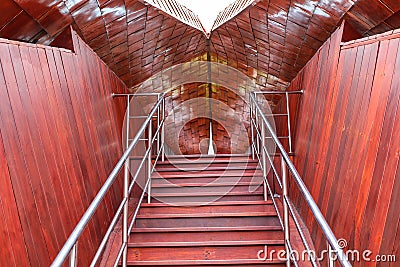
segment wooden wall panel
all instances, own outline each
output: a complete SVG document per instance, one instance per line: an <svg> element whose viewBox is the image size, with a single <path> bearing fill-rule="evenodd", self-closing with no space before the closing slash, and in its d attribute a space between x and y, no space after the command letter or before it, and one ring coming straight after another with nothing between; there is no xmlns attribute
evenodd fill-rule
<svg viewBox="0 0 400 267"><path fill-rule="evenodd" d="M338 238L345 238L348 242L348 249L371 250L374 258L376 254L395 254L399 259L400 253L397 243L400 243L399 226L400 216L397 211L400 204L399 189L400 184L399 165L400 139L398 134L400 129L400 38L396 33L383 35L340 45L343 25L321 48L313 58L292 82L289 90L305 89L297 116L297 126L294 133L295 147L294 162L305 182ZM294 201L308 226L318 249L323 249L327 246L321 232L305 203L293 187L292 192ZM282 109L283 103L277 106L277 112ZM358 262L354 265L362 265L366 262ZM388 265L395 266L394 262Z"/></svg>
<svg viewBox="0 0 400 267"><path fill-rule="evenodd" d="M62 49L16 42L0 39L0 182L1 186L0 199L1 245L0 266L49 266L82 215L122 154L121 134L125 105L123 99L112 99L111 92L127 92L126 86L122 82L73 31L74 52ZM84 266L88 265L121 199L121 178L107 196L84 233L79 245L79 259Z"/></svg>
<svg viewBox="0 0 400 267"><path fill-rule="evenodd" d="M19 219L18 210L16 205L10 177L10 173L7 165L5 152L4 151L4 147L1 135L0 136L0 213L0 234L1 232L0 244L1 248L0 253L0 265L5 266L14 265L27 266L29 265L24 238L22 232L21 223Z"/></svg>

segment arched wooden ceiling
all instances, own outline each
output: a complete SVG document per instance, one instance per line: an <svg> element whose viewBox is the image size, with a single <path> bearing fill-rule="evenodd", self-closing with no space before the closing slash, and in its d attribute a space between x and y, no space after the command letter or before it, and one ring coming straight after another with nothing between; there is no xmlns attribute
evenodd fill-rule
<svg viewBox="0 0 400 267"><path fill-rule="evenodd" d="M160 70L176 64L189 61L206 53L206 39L202 33L180 22L140 0L0 0L0 37L44 44L48 44L71 25L92 48L121 78L129 87L136 85ZM284 89L338 25L344 17L361 36L379 33L400 27L400 1L392 0L263 0L248 8L236 17L216 30L211 37L211 50L214 59L228 64L256 78L259 84L277 89Z"/></svg>

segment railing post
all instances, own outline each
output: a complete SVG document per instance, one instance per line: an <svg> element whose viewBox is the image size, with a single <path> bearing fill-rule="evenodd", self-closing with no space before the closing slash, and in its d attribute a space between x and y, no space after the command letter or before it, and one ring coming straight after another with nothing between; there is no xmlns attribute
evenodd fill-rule
<svg viewBox="0 0 400 267"><path fill-rule="evenodd" d="M291 125L290 114L289 99L289 95L286 91L285 97L286 95L286 103L287 115L288 131L288 139L289 153L291 153L293 152L292 149L291 130Z"/></svg>
<svg viewBox="0 0 400 267"><path fill-rule="evenodd" d="M148 177L149 181L148 188L148 203L152 202L151 201L151 184L152 166L152 127L152 120L150 120L148 128L148 147L149 151L148 156Z"/></svg>
<svg viewBox="0 0 400 267"><path fill-rule="evenodd" d="M250 144L252 156L253 161L255 159L254 142L254 133L253 116L253 102L250 98L250 120L251 136L251 146ZM251 92L250 93L251 95Z"/></svg>
<svg viewBox="0 0 400 267"><path fill-rule="evenodd" d="M290 252L289 245L290 239L289 218L289 209L287 201L288 201L288 183L287 170L285 161L283 157L281 157L282 182L283 192L282 191L283 196L282 198L284 215L283 213L284 221L284 230L285 246L287 254L287 264L286 262L287 267L290 267Z"/></svg>
<svg viewBox="0 0 400 267"><path fill-rule="evenodd" d="M159 130L160 126L160 117L161 107L160 105L157 109L157 154L158 156L161 148L160 145L160 135L161 137L160 128ZM160 94L158 94L157 99L157 103L160 99Z"/></svg>
<svg viewBox="0 0 400 267"><path fill-rule="evenodd" d="M165 98L163 95L162 108L162 117L163 119L161 133L162 151L162 162L166 161L165 160L165 131L164 133L165 127L165 118L166 120L165 111Z"/></svg>
<svg viewBox="0 0 400 267"><path fill-rule="evenodd" d="M122 240L124 248L124 249L122 257L122 266L125 267L127 266L127 250L128 234L129 236L128 229L128 215L129 211L128 208L129 192L128 194L129 186L129 162L130 162L129 158L125 161L124 170L124 182L123 195L123 199L126 199L126 202L124 206L123 215L123 219ZM129 145L130 121L130 96L127 96L127 115L126 128L127 126L126 133L126 146L128 149Z"/></svg>
<svg viewBox="0 0 400 267"><path fill-rule="evenodd" d="M259 153L259 136L258 134L259 130L258 117L258 113L256 109L254 116L254 124L256 136L255 137L255 141L254 139L255 143L254 146L256 155L260 156Z"/></svg>
<svg viewBox="0 0 400 267"><path fill-rule="evenodd" d="M333 267L335 266L334 257L333 258L334 252L331 245L330 246L329 242L327 242L328 246L328 265L329 267Z"/></svg>
<svg viewBox="0 0 400 267"><path fill-rule="evenodd" d="M263 173L264 196L264 200L267 201L267 186L266 182L267 176L267 166L266 168L267 161L266 157L267 157L265 149L265 127L263 122L261 122L261 139L262 137L261 144L261 149Z"/></svg>
<svg viewBox="0 0 400 267"><path fill-rule="evenodd" d="M69 267L75 267L77 266L77 262L78 246L78 241L77 244L76 242L71 250L69 260Z"/></svg>
<svg viewBox="0 0 400 267"><path fill-rule="evenodd" d="M129 234L128 231L128 222L129 212L128 208L129 196L129 160L128 158L125 162L124 171L124 189L123 187L124 198L126 201L124 205L123 216L123 220L122 239L124 248L122 258L122 266L125 267L127 266L127 247Z"/></svg>
<svg viewBox="0 0 400 267"><path fill-rule="evenodd" d="M130 147L129 146L129 138L130 122L130 98L128 95L127 100L127 107L126 124L126 128L127 126L126 133L126 148Z"/></svg>

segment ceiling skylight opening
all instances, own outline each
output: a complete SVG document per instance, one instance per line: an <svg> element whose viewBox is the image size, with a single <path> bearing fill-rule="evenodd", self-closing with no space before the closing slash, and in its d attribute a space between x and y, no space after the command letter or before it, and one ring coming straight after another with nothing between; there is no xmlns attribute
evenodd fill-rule
<svg viewBox="0 0 400 267"><path fill-rule="evenodd" d="M144 0L148 3L160 9L179 20L203 32L208 38L211 36L211 32L237 15L254 2L256 0Z"/></svg>
<svg viewBox="0 0 400 267"><path fill-rule="evenodd" d="M200 0L202 1L196 0L175 0L192 11L198 16L203 26L205 31L209 34L213 29L214 24L219 14L226 8L237 0Z"/></svg>

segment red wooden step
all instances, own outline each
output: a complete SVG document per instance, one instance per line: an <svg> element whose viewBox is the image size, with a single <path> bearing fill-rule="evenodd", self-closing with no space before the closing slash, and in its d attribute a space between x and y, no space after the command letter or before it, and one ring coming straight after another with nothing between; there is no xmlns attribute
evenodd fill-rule
<svg viewBox="0 0 400 267"><path fill-rule="evenodd" d="M136 223L136 228L165 228L188 227L233 227L231 226L239 227L252 226L279 225L279 221L275 213L255 214L250 213L240 216L235 215L237 214L218 214L214 216L207 214L193 214L192 217L187 216L179 218L170 218L166 217L160 218L155 217L149 218L137 218Z"/></svg>
<svg viewBox="0 0 400 267"><path fill-rule="evenodd" d="M178 158L174 159L169 159L169 158L164 161L159 161L157 162L157 166L161 166L173 164L174 165L198 164L210 164L235 163L241 164L250 163L258 163L258 160L253 160L250 158L246 157L242 157L240 158L221 158L209 159L205 158L191 159L187 159L183 158L179 159Z"/></svg>
<svg viewBox="0 0 400 267"><path fill-rule="evenodd" d="M165 167L156 168L157 173L158 172L171 172L175 173L184 172L190 172L199 174L203 172L216 171L221 171L248 170L260 170L258 164L249 164L248 166L243 164L243 165L216 166L212 165L208 166L198 166L188 167L190 166L179 168L177 167L172 165L164 166Z"/></svg>
<svg viewBox="0 0 400 267"><path fill-rule="evenodd" d="M232 188L232 191L228 192L224 190L220 187L216 187L220 190L207 190L207 188L198 188L190 190L183 190L187 188L166 188L173 192L159 192L161 188L156 188L152 191L151 196L154 197L185 197L208 196L219 196L232 195L230 196L237 195L244 195L248 196L264 194L262 188L258 188L255 192L248 192L248 187L245 187L245 189L237 188L236 187Z"/></svg>
<svg viewBox="0 0 400 267"><path fill-rule="evenodd" d="M187 213L179 214L179 213L157 214L158 213L145 214L137 215L137 218L183 218L202 217L200 218L206 217L210 218L219 217L238 217L259 216L275 216L277 212L273 211L261 212L256 212L250 211L252 212L225 212L215 213L217 212L209 213L197 213L199 212Z"/></svg>
<svg viewBox="0 0 400 267"><path fill-rule="evenodd" d="M254 181L246 182L238 181L240 182L238 182L233 179L225 180L215 180L212 182L205 182L200 180L200 181L192 183L188 183L183 181L180 181L180 183L171 183L171 181L166 179L156 179L152 181L152 186L153 188L158 187L162 187L160 188L167 187L195 187L216 186L256 186L261 185L263 181L262 177L258 177L260 178Z"/></svg>
<svg viewBox="0 0 400 267"><path fill-rule="evenodd" d="M148 214L180 214L203 213L219 213L226 212L231 213L235 212L238 213L251 211L254 212L275 212L275 207L271 204L266 205L264 201L260 204L242 205L215 205L193 206L172 206L168 205L164 206L143 206L139 210L139 215ZM223 204L225 202L216 202Z"/></svg>
<svg viewBox="0 0 400 267"><path fill-rule="evenodd" d="M189 173L187 176L167 177L163 178L159 176L160 177L152 177L152 184L175 184L179 185L180 184L191 183L195 184L195 183L199 184L218 183L262 183L263 179L262 175L255 174L240 176L228 176L224 175L218 176L193 176Z"/></svg>
<svg viewBox="0 0 400 267"><path fill-rule="evenodd" d="M175 227L169 228L133 228L131 233L153 232L163 233L166 232L198 232L202 231L204 233L208 232L223 231L221 232L230 231L234 231L238 232L245 231L275 231L282 230L282 227L279 225L275 226L253 226L239 227L235 226L227 227L189 227L173 228Z"/></svg>
<svg viewBox="0 0 400 267"><path fill-rule="evenodd" d="M220 203L210 203L206 205L209 206L214 206L212 205L221 206L226 206L231 205L235 206L248 205L253 205L264 204L269 205L273 204L272 200L268 200L266 201L263 200L259 201L235 201ZM141 207L166 207L171 207L171 205L163 203L142 203ZM174 206L178 205L179 206L192 206L196 204L194 203L190 203L186 202L184 203L176 203ZM196 206L198 206L197 203ZM183 205L179 205L180 204L181 204Z"/></svg>
<svg viewBox="0 0 400 267"><path fill-rule="evenodd" d="M198 267L205 266L235 266L242 267L263 266L276 266L283 267L287 265L284 262L278 259L270 261L250 260L245 259L243 260L184 260L170 261L166 260L162 261L128 261L128 266L163 266L167 267L172 266L200 266Z"/></svg>
<svg viewBox="0 0 400 267"><path fill-rule="evenodd" d="M266 263L257 263L257 262L249 264L234 264L231 262L225 262L219 261L215 264L216 261L207 261L203 266L202 264L194 266L198 267L202 267L219 266L241 267L246 267L261 266L286 267L286 264L281 261L274 261ZM138 262L132 263L128 262L128 266L150 266L167 267L174 266L189 267L193 266L194 264L189 261L179 263L179 265L176 264L174 265L169 264L169 262L165 262L161 261L162 262L152 261L149 261L145 262ZM237 262L239 261L234 261Z"/></svg>
<svg viewBox="0 0 400 267"><path fill-rule="evenodd" d="M152 188L152 195L176 196L187 195L191 195L196 196L213 194L212 195L227 193L236 193L249 194L263 192L263 188L260 184L255 186L241 185L233 186L235 185L223 186L216 186L212 185L192 187L180 186L158 187Z"/></svg>
<svg viewBox="0 0 400 267"><path fill-rule="evenodd" d="M245 169L241 170L227 170L223 171L219 170L212 170L200 172L188 172L180 171L158 172L154 172L151 177L158 178L162 177L167 178L183 178L194 177L200 179L204 177L235 177L252 176L256 175L258 176L262 176L262 171L258 169L248 170Z"/></svg>
<svg viewBox="0 0 400 267"><path fill-rule="evenodd" d="M221 160L229 158L240 160L242 158L246 158L250 159L251 157L251 155L247 154L219 154L215 155L199 154L194 154L190 155L169 155L165 158L169 160L174 159L198 159L217 160Z"/></svg>
<svg viewBox="0 0 400 267"><path fill-rule="evenodd" d="M243 244L239 242L260 242L258 241L267 242L274 240L283 241L283 232L279 230L275 231L249 230L245 230L239 231L207 231L206 233L202 231L194 232L185 232L181 231L177 232L174 231L170 232L163 232L161 235L160 232L136 232L129 237L130 246L140 247L147 246L149 243L156 244L156 246L171 246L172 243L186 242L188 246L209 244L211 242L228 242L229 245L234 245L234 243Z"/></svg>
<svg viewBox="0 0 400 267"><path fill-rule="evenodd" d="M216 195L190 196L185 195L181 196L162 196L160 195L156 196L152 195L152 202L161 203L170 203L168 204L187 202L196 202L206 204L214 202L237 201L259 201L264 199L264 194L262 193L242 194L244 193L230 193L222 195Z"/></svg>
<svg viewBox="0 0 400 267"><path fill-rule="evenodd" d="M220 168L218 169L225 168L241 168L239 169L248 168L254 168L259 166L257 162L253 161L249 162L231 162L227 161L229 162L200 162L196 163L188 162L190 163L180 162L172 162L168 164L164 163L165 164L158 164L157 162L156 169L158 171L166 170L170 169L175 170L175 169L190 170L208 170L211 168Z"/></svg>
<svg viewBox="0 0 400 267"><path fill-rule="evenodd" d="M152 262L156 265L207 265L214 264L217 266L221 265L244 264L255 264L257 265L269 263L258 259L257 255L260 250L264 250L266 245L268 254L272 250L279 251L285 248L282 241L280 244L264 244L227 246L221 246L217 245L213 246L202 246L166 247L130 247L128 250L128 260L130 264L146 264L146 262ZM275 256L274 263L283 263L277 260L277 254L271 254Z"/></svg>

